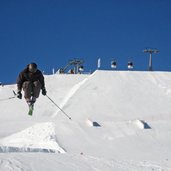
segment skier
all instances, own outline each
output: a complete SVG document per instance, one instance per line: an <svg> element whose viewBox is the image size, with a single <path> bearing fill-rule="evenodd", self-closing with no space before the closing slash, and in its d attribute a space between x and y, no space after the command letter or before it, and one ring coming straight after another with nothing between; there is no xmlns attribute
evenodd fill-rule
<svg viewBox="0 0 171 171"><path fill-rule="evenodd" d="M17 97L20 99L22 99L22 94L21 92L23 88L24 94L25 99L29 106L33 105L36 101L36 100L39 96L40 92L40 90L42 90L42 94L45 96L47 92L46 91L44 79L44 77L41 71L37 69L37 64L35 63L29 63L26 68L22 71L20 73L17 79L17 89L18 89L17 93Z"/></svg>

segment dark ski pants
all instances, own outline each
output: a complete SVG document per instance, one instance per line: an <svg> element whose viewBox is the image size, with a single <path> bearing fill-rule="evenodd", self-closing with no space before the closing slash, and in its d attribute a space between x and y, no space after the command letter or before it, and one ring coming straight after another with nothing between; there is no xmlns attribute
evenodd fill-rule
<svg viewBox="0 0 171 171"><path fill-rule="evenodd" d="M41 88L41 83L38 81L30 82L32 81L25 81L23 84L23 86L24 96L26 100L31 98L31 97L35 98L35 99L39 97L40 92Z"/></svg>

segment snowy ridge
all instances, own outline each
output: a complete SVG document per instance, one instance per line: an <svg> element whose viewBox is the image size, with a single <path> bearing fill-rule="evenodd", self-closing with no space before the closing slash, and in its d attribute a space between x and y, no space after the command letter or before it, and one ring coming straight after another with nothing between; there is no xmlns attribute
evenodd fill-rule
<svg viewBox="0 0 171 171"><path fill-rule="evenodd" d="M79 89L84 83L85 85L85 83L88 79L89 78L85 78L85 79L73 86L63 101L60 105L61 110L62 109L72 97ZM59 112L60 112L59 108L57 111L52 117L55 117L58 113Z"/></svg>
<svg viewBox="0 0 171 171"><path fill-rule="evenodd" d="M112 119L117 120L135 120L137 119L142 120L153 116L157 117L161 115L165 117L170 115L170 110L164 110L166 109L170 109L171 95L167 93L170 88L171 80L169 84L170 73L166 73L134 72L124 72L120 71L116 72L104 71L96 71L94 75L82 86L72 98L72 107L76 105L75 112L82 111L82 115L76 116L81 119L86 116L91 119L96 118L103 121ZM165 89L161 88L161 85L165 87ZM90 101L88 102L84 99L89 99ZM79 99L83 99L81 103ZM81 111L85 108L86 110Z"/></svg>

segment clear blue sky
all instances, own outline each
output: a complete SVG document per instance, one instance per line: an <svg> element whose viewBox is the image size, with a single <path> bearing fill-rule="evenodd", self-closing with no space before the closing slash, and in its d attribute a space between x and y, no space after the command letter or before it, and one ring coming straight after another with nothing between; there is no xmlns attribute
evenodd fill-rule
<svg viewBox="0 0 171 171"><path fill-rule="evenodd" d="M143 54L143 49L148 48L156 48L161 52L153 55L153 66L154 70L171 71L171 0L0 0L0 57L1 61L0 74L0 81L4 83L15 83L18 73L30 62L36 62L41 70L48 74L52 73L52 68L57 69L66 65L69 60L75 58L81 58L85 60L85 70L95 70L98 57L101 58L102 69L110 69L110 62L112 58L116 59L118 66L118 70L126 70L128 60L132 60L135 66L135 70L147 70L149 54Z"/></svg>

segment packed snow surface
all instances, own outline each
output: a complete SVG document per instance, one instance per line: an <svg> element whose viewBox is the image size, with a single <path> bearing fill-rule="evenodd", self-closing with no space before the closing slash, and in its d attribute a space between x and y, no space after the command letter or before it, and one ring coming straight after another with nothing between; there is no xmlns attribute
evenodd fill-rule
<svg viewBox="0 0 171 171"><path fill-rule="evenodd" d="M101 71L99 70L90 75L64 75L66 74L45 76L45 79L48 95L66 114L72 118L71 120L54 104L45 96L40 95L35 105L33 116L28 115L28 107L24 100L13 98L13 90L16 90L16 85L6 85L0 87L0 171L54 171L58 170L63 171L98 171L171 171L171 72L153 72L119 71Z"/></svg>
<svg viewBox="0 0 171 171"><path fill-rule="evenodd" d="M64 150L60 148L57 142L56 141L56 136L55 132L54 125L53 123L39 123L35 125L20 132L4 138L5 139L2 139L0 143L2 152L46 152L55 152L64 153Z"/></svg>

